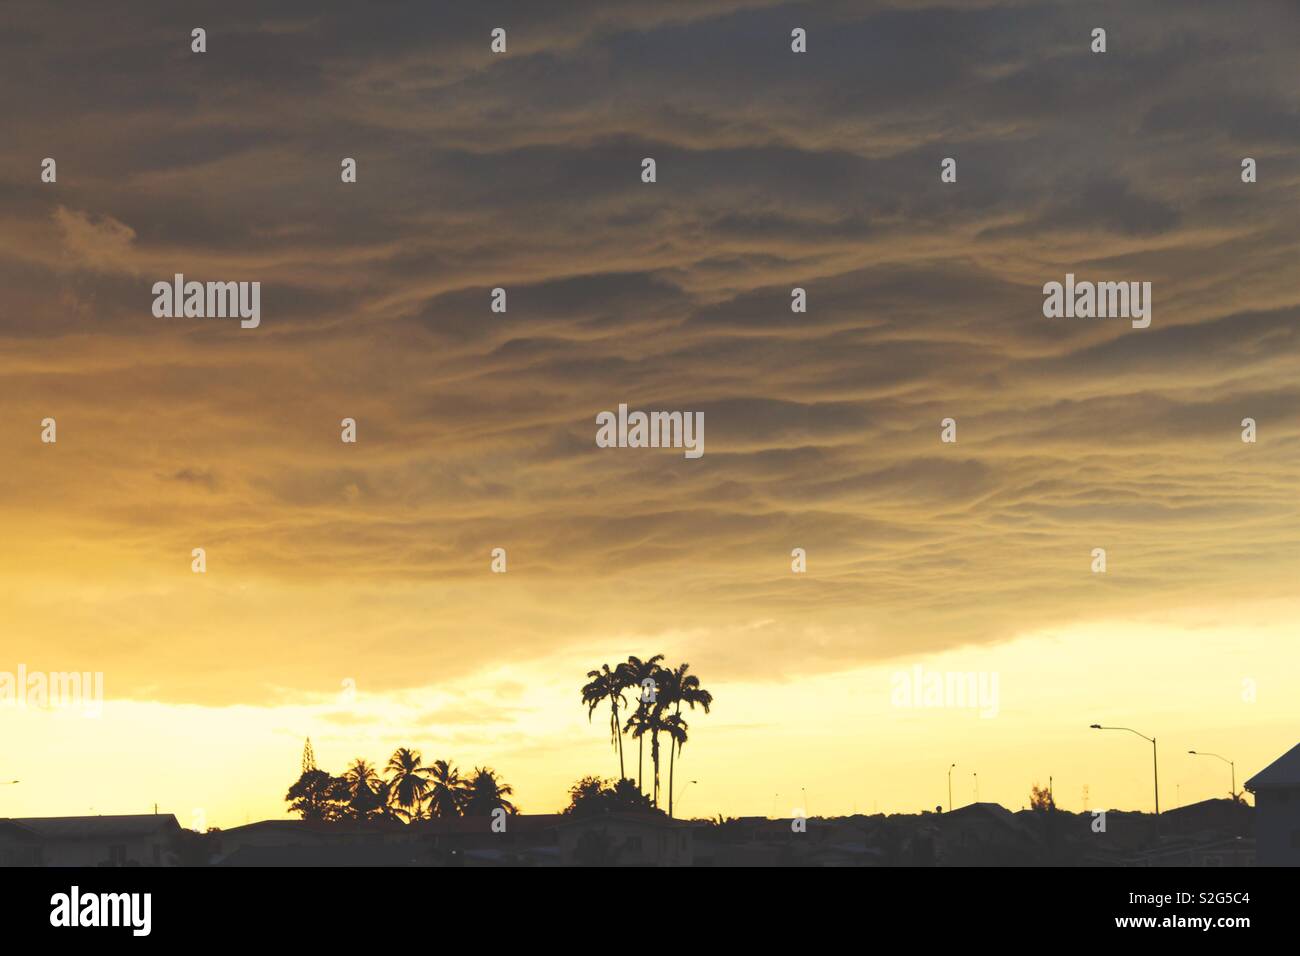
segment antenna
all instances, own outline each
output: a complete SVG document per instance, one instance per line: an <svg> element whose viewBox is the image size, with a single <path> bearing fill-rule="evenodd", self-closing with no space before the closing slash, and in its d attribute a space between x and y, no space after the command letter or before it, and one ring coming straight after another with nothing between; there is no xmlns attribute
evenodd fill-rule
<svg viewBox="0 0 1300 956"><path fill-rule="evenodd" d="M318 769L316 763L312 745L309 737L307 736L302 757L302 774Z"/></svg>

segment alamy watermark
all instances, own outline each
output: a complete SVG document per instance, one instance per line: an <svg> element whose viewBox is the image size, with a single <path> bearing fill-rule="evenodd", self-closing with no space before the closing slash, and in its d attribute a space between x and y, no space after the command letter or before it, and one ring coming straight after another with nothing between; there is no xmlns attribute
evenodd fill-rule
<svg viewBox="0 0 1300 956"><path fill-rule="evenodd" d="M1119 317L1132 319L1132 328L1144 329L1150 326L1152 315L1151 282L1107 282L1075 281L1074 273L1067 273L1064 284L1053 281L1043 285L1044 300L1043 315L1049 318L1096 318Z"/></svg>
<svg viewBox="0 0 1300 956"><path fill-rule="evenodd" d="M687 459L698 459L704 454L704 412L629 411L626 403L619 403L618 412L602 411L596 415L596 446L603 448L682 448Z"/></svg>
<svg viewBox="0 0 1300 956"><path fill-rule="evenodd" d="M152 309L154 316L160 318L186 317L203 318L241 318L240 328L251 329L260 326L260 281L212 282L185 281L184 274L177 273L171 283L164 280L153 283L152 291L155 297Z"/></svg>
<svg viewBox="0 0 1300 956"><path fill-rule="evenodd" d="M926 671L919 663L909 671L895 671L891 677L892 692L891 697L892 706L906 708L961 708L978 709L982 718L995 718L999 712L999 672Z"/></svg>
<svg viewBox="0 0 1300 956"><path fill-rule="evenodd" d="M51 710L81 710L85 716L97 718L102 715L104 696L104 672L29 672L25 664L19 663L16 672L0 671L0 706L18 707L24 709Z"/></svg>
<svg viewBox="0 0 1300 956"><path fill-rule="evenodd" d="M149 936L151 931L152 894L148 892L114 893L82 892L79 886L73 884L67 893L56 893L50 898L51 911L49 920L51 927L62 928L87 927L91 928L118 927L129 928L136 937Z"/></svg>

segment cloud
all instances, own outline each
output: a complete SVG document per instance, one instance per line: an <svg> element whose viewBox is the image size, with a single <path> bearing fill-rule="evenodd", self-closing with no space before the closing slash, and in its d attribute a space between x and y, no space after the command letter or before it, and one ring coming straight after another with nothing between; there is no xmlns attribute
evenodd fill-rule
<svg viewBox="0 0 1300 956"><path fill-rule="evenodd" d="M1099 4L1112 52L1089 54L1087 26L1068 5L994 3L583 3L544 12L538 5L320 4L289 18L252 4L209 6L209 53L188 53L188 28L158 5L52 20L42 5L17 3L0 50L32 83L0 90L9 138L59 159L60 183L40 184L30 160L0 160L0 347L4 347L1 500L10 546L1 557L19 652L102 663L119 692L221 704L320 692L348 673L378 692L559 660L602 641L663 649L718 677L781 681L943 647L988 645L1059 623L1175 607L1206 594L1275 596L1299 571L1295 320L1294 115L1288 5ZM149 285L173 275L262 282L262 327L152 318ZM593 416L618 405L706 412L706 456L596 448ZM1041 287L1066 274L1153 282L1154 324L1043 319ZM56 416L59 444L42 447L32 423ZM511 53L492 57L487 31L505 24ZM1107 546L1113 574L1091 575L1088 554ZM788 52L794 23L809 29L809 54ZM1260 158L1260 182L1240 183L1241 156ZM510 572L490 574L491 548L507 548ZM1261 441L1242 444L1239 420L1257 418ZM809 574L790 574L793 547L808 549ZM358 159L358 183L339 182L342 157ZM642 157L658 159L659 182L640 183ZM939 160L957 158L958 182L939 182ZM189 553L207 548L208 575L191 574ZM807 289L809 312L790 312L792 287ZM359 443L340 442L342 418L357 419ZM938 441L946 417L958 420L958 444ZM507 312L488 308L495 287L508 290Z"/></svg>
<svg viewBox="0 0 1300 956"><path fill-rule="evenodd" d="M64 248L77 266L103 272L134 272L133 245L137 234L131 227L109 216L93 218L88 213L68 209L59 204L54 211L54 221L60 232Z"/></svg>

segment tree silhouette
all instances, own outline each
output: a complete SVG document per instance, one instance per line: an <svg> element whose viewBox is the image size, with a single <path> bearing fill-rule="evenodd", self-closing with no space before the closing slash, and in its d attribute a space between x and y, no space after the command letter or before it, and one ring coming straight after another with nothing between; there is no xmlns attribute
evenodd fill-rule
<svg viewBox="0 0 1300 956"><path fill-rule="evenodd" d="M606 790L613 809L628 811L652 811L650 800L645 794L641 793L635 782L628 778L623 778L614 783L613 787Z"/></svg>
<svg viewBox="0 0 1300 956"><path fill-rule="evenodd" d="M671 713L664 717L662 723L662 729L668 737L670 754L670 764L668 814L671 819L673 813L673 759L676 752L680 750L688 738L688 725L680 713Z"/></svg>
<svg viewBox="0 0 1300 956"><path fill-rule="evenodd" d="M1037 811L1055 810L1054 798L1049 788L1041 787L1036 782L1031 788L1031 794L1030 809Z"/></svg>
<svg viewBox="0 0 1300 956"><path fill-rule="evenodd" d="M570 799L570 805L561 812L570 815L582 815L587 810L598 804L605 795L605 781L598 776L590 775L580 779L571 786L569 791Z"/></svg>
<svg viewBox="0 0 1300 956"><path fill-rule="evenodd" d="M466 782L461 778L457 769L446 760L437 760L426 770L429 780L427 806L430 818L446 818L460 815L464 807L466 796L465 786Z"/></svg>
<svg viewBox="0 0 1300 956"><path fill-rule="evenodd" d="M395 805L396 801L393 784L388 780L380 779L374 787L374 794L376 802L373 812L379 819L389 822L396 822L406 816L408 823L410 814Z"/></svg>
<svg viewBox="0 0 1300 956"><path fill-rule="evenodd" d="M509 814L515 814L519 812L516 806L505 798L513 794L513 788L499 779L495 771L488 768L481 767L474 770L467 783L464 810L464 816L487 816L497 809L503 809Z"/></svg>
<svg viewBox="0 0 1300 956"><path fill-rule="evenodd" d="M566 815L581 817L602 816L609 812L650 812L652 808L648 797L641 792L634 781L624 778L616 782L595 776L587 776L574 783L569 790L570 804L561 812Z"/></svg>
<svg viewBox="0 0 1300 956"><path fill-rule="evenodd" d="M654 680L660 668L658 663L664 659L664 654L657 654L644 661L635 656L630 656L625 664L621 666L624 671L628 687L634 688L638 696L638 712L649 705L644 692L645 681ZM644 750L643 741L638 736L638 763L637 786L642 790L643 754Z"/></svg>
<svg viewBox="0 0 1300 956"><path fill-rule="evenodd" d="M391 755L385 771L390 774L390 798L409 819L419 819L421 814L421 805L429 785L426 775L427 769L423 766L420 753L406 747L400 747Z"/></svg>
<svg viewBox="0 0 1300 956"><path fill-rule="evenodd" d="M653 791L652 801L654 806L658 808L660 754L658 734L664 730L665 711L662 704L644 702L628 719L627 728L639 742L648 734L651 740L651 755L653 771Z"/></svg>
<svg viewBox="0 0 1300 956"><path fill-rule="evenodd" d="M627 672L624 664L612 669L605 663L600 670L589 671L587 675L591 680L581 689L582 701L589 707L589 721L599 705L608 699L611 709L610 727L611 743L617 751L619 760L620 779L624 776L624 765L621 728L619 720L619 702L625 703L624 691L627 685Z"/></svg>
<svg viewBox="0 0 1300 956"><path fill-rule="evenodd" d="M304 820L321 823L356 822L375 819L388 822L411 822L425 817L442 819L464 815L489 815L498 807L513 815L520 811L509 799L514 791L493 769L479 767L466 779L451 762L442 759L424 766L420 753L409 747L398 747L385 766L386 779L377 773L374 764L357 757L340 778L314 767L305 770L284 796L291 809ZM620 793L634 792L634 783L624 780Z"/></svg>
<svg viewBox="0 0 1300 956"><path fill-rule="evenodd" d="M381 782L373 766L362 758L356 758L354 762L344 773L342 778L347 787L349 798L349 809L354 819L363 820L380 809L381 804L378 792Z"/></svg>
<svg viewBox="0 0 1300 956"><path fill-rule="evenodd" d="M340 818L342 806L347 800L346 783L322 770L312 768L303 772L297 781L288 790L284 800L290 803L290 811L298 813L303 820L316 823L333 822Z"/></svg>
<svg viewBox="0 0 1300 956"><path fill-rule="evenodd" d="M661 670L659 677L661 684L659 692L659 701L664 708L672 707L675 720L668 732L671 736L668 814L673 817L675 755L687 740L687 725L681 717L682 704L687 703L693 711L697 704L708 714L713 698L712 693L703 689L697 676L689 674L689 663L682 663L677 668ZM666 717L664 724L667 731L669 722Z"/></svg>

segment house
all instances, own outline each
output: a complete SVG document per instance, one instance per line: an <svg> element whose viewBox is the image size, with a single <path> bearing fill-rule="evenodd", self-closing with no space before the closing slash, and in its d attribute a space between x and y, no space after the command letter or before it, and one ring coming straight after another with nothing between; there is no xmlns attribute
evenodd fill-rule
<svg viewBox="0 0 1300 956"><path fill-rule="evenodd" d="M429 860L440 865L480 867L485 866L549 866L558 864L558 826L566 817L560 814L514 814L500 818L499 822L490 816L455 817L417 821L406 828Z"/></svg>
<svg viewBox="0 0 1300 956"><path fill-rule="evenodd" d="M822 820L801 818L796 827L794 819L746 816L729 819L719 825L695 824L693 865L729 867L770 867L799 865L807 861L806 852L812 845L820 845L825 834Z"/></svg>
<svg viewBox="0 0 1300 956"><path fill-rule="evenodd" d="M1263 866L1300 866L1300 744L1298 744L1244 783L1245 789L1255 795L1257 864Z"/></svg>
<svg viewBox="0 0 1300 956"><path fill-rule="evenodd" d="M693 866L695 824L671 819L662 814L646 812L614 812L599 815L565 817L558 827L559 860L566 865L643 866Z"/></svg>
<svg viewBox="0 0 1300 956"><path fill-rule="evenodd" d="M1212 832L1232 836L1251 836L1254 810L1248 803L1227 798L1212 798L1165 811L1161 816L1162 832L1169 835L1183 835L1190 836L1205 832Z"/></svg>
<svg viewBox="0 0 1300 956"><path fill-rule="evenodd" d="M1027 865L1039 862L1040 843L1038 834L1015 814L996 803L976 802L934 817L938 831L938 862L942 865Z"/></svg>
<svg viewBox="0 0 1300 956"><path fill-rule="evenodd" d="M0 819L0 867L35 866L42 866L41 839L34 830L10 819Z"/></svg>
<svg viewBox="0 0 1300 956"><path fill-rule="evenodd" d="M0 819L0 866L90 867L145 866L172 866L177 864L176 843L182 829L173 814L153 814L149 815L127 815Z"/></svg>
<svg viewBox="0 0 1300 956"><path fill-rule="evenodd" d="M311 822L300 820L266 820L226 830L218 834L217 864L225 866L456 866L555 865L558 859L557 826L564 817L557 814L507 815L497 827L493 817L484 816L421 820L406 824L390 821Z"/></svg>
<svg viewBox="0 0 1300 956"><path fill-rule="evenodd" d="M314 868L335 867L401 867L427 865L427 861L421 861L413 845L356 844L339 843L334 845L308 845L268 846L244 845L222 857L215 865L222 867L290 867Z"/></svg>
<svg viewBox="0 0 1300 956"><path fill-rule="evenodd" d="M276 851L306 849L310 850L379 845L395 827L378 823L352 823L344 824L322 823L299 820L265 820L224 830L215 834L214 861L220 865L240 865L239 860L259 862L241 865L262 865L261 861L273 856Z"/></svg>

